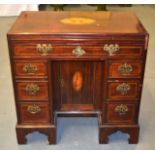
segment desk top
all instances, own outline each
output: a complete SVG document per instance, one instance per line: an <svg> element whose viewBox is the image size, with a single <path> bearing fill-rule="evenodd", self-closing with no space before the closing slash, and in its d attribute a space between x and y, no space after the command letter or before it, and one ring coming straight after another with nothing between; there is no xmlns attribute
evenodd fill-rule
<svg viewBox="0 0 155 155"><path fill-rule="evenodd" d="M23 34L21 35L30 34L73 34L71 35L78 34L131 34L142 34L146 33L146 31L136 16L130 12L108 12L110 11L102 12L98 11L90 12L80 12L82 11L76 12L71 12L61 11L63 12L45 11L37 12L33 11L29 11L27 12L22 12L20 16L17 19L15 23L12 27L8 34Z"/></svg>

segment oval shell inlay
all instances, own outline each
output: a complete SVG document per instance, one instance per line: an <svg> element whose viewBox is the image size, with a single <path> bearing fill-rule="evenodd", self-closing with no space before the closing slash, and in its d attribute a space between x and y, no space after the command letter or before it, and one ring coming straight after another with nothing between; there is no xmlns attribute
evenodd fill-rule
<svg viewBox="0 0 155 155"><path fill-rule="evenodd" d="M81 73L79 72L75 72L73 76L72 81L73 87L75 91L79 91L82 87L83 83L83 78Z"/></svg>
<svg viewBox="0 0 155 155"><path fill-rule="evenodd" d="M96 21L94 19L81 17L72 17L68 18L65 18L60 21L61 23L75 25L91 24L95 23Z"/></svg>

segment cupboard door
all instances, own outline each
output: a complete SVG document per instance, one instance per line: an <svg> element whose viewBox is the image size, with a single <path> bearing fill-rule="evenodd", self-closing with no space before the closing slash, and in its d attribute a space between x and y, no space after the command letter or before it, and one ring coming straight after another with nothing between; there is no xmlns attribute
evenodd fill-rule
<svg viewBox="0 0 155 155"><path fill-rule="evenodd" d="M96 107L100 105L96 105L101 103L99 98L101 98L96 95L99 95L101 91L101 84L99 79L98 81L98 77L101 73L101 63L93 62L87 62L81 61L75 62L71 61L69 62L66 61L62 62L55 62L53 66L53 77L57 79L57 83L54 83L54 93L56 93L54 101L54 102L58 108L58 104L61 111L69 111L67 110L75 111L82 110L87 111L94 110L95 105ZM99 92L98 94L95 92Z"/></svg>

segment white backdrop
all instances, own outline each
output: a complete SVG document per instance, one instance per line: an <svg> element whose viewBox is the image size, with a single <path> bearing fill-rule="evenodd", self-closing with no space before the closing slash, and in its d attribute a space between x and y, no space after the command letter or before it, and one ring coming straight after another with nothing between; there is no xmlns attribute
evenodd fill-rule
<svg viewBox="0 0 155 155"><path fill-rule="evenodd" d="M17 16L19 15L21 11L37 11L38 9L38 4L0 4L0 16Z"/></svg>

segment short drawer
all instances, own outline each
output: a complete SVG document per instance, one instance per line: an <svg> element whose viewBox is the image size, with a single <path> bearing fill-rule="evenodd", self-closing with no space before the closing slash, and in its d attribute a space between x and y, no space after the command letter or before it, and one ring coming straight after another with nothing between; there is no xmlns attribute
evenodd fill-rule
<svg viewBox="0 0 155 155"><path fill-rule="evenodd" d="M117 103L108 103L107 108L107 122L110 123L135 123L133 122L137 119L135 118L136 116L136 105L134 104Z"/></svg>
<svg viewBox="0 0 155 155"><path fill-rule="evenodd" d="M141 87L140 81L136 80L116 80L112 81L108 81L107 86L108 84L107 89L107 99L110 100L137 100L139 98Z"/></svg>
<svg viewBox="0 0 155 155"><path fill-rule="evenodd" d="M122 56L127 58L132 57L137 57L142 56L143 52L143 48L140 46L128 46L109 43L108 44L105 40L103 43L104 44L91 44L91 42L87 45L81 43L81 44L76 43L76 45L74 45L67 43L67 40L65 45L52 44L51 42L36 42L29 43L24 41L20 43L15 43L13 46L13 55L16 56L21 57L23 56L30 57L36 56L40 57L57 56L68 56L75 57L99 56L103 56L118 57Z"/></svg>
<svg viewBox="0 0 155 155"><path fill-rule="evenodd" d="M37 76L47 76L47 63L45 62L37 62L29 61L25 62L21 61L23 62L14 62L14 68L16 77L17 76L26 76L30 77Z"/></svg>
<svg viewBox="0 0 155 155"><path fill-rule="evenodd" d="M142 75L142 64L143 64L142 60L137 60L133 61L125 60L121 61L123 60L119 60L115 61L115 60L113 61L109 61L108 66L109 67L108 72L109 70L108 75L108 77L111 78L140 78Z"/></svg>
<svg viewBox="0 0 155 155"><path fill-rule="evenodd" d="M24 82L17 82L16 85L17 93L16 91L17 95L17 100L26 101L31 100L29 101L33 100L32 101L34 100L35 101L39 100L38 101L42 100L43 102L44 100L47 101L48 99L48 82L45 81L41 82L32 81L30 82L31 81L27 82L26 81Z"/></svg>
<svg viewBox="0 0 155 155"><path fill-rule="evenodd" d="M49 106L48 104L40 103L18 103L18 107L20 118L19 116L20 122L21 123L36 123L34 124L39 123L50 123L50 111Z"/></svg>

